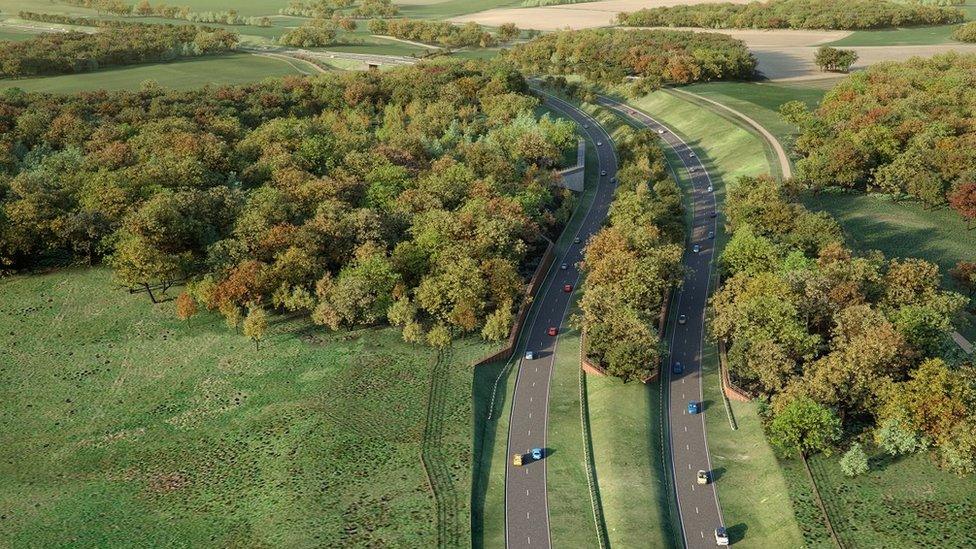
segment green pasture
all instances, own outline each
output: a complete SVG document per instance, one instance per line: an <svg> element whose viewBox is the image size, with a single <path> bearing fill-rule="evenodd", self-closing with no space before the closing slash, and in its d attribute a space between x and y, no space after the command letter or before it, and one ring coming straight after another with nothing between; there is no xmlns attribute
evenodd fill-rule
<svg viewBox="0 0 976 549"><path fill-rule="evenodd" d="M153 306L145 295L118 288L105 268L89 268L0 279L0 423L0 538L7 547L396 546L430 547L437 544L437 511L420 458L432 372L439 369L441 407L430 419L443 433L428 442L454 474L444 493L455 492L448 515L464 521L469 512L472 361L490 347L474 340L457 342L439 364L432 349L404 344L395 329L331 333L298 318L274 317L261 350L206 311L186 322L175 319L173 301ZM467 528L461 525L458 545L467 544Z"/></svg>
<svg viewBox="0 0 976 549"><path fill-rule="evenodd" d="M16 87L30 92L67 93L104 89L109 91L138 89L144 81L153 80L165 88L180 89L192 89L210 85L242 84L261 80L265 78L307 73L311 74L315 71L303 61L264 57L242 53L177 61L165 63L125 66L87 73L17 79L0 79L0 89Z"/></svg>

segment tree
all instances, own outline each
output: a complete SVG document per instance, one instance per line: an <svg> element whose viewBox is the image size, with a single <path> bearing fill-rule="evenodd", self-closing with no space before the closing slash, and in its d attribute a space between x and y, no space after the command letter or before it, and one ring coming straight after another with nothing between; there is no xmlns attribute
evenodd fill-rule
<svg viewBox="0 0 976 549"><path fill-rule="evenodd" d="M176 304L176 314L179 319L187 321L198 312L196 301L188 292L184 291L177 297Z"/></svg>
<svg viewBox="0 0 976 549"><path fill-rule="evenodd" d="M228 327L237 332L241 322L242 313L241 308L232 302L227 301L220 303L219 310L222 316L223 316Z"/></svg>
<svg viewBox="0 0 976 549"><path fill-rule="evenodd" d="M781 455L788 458L798 454L806 456L816 452L828 451L831 445L840 438L840 421L832 411L807 397L801 396L794 399L784 406L780 412L776 413L766 429L771 443Z"/></svg>
<svg viewBox="0 0 976 549"><path fill-rule="evenodd" d="M860 443L854 442L840 460L840 466L843 472L849 477L855 477L867 472L869 468L868 459Z"/></svg>
<svg viewBox="0 0 976 549"><path fill-rule="evenodd" d="M256 350L260 351L260 341L264 338L268 325L268 316L263 307L255 305L249 308L248 313L243 322L243 332L245 336L254 341Z"/></svg>
<svg viewBox="0 0 976 549"><path fill-rule="evenodd" d="M853 63L859 58L855 51L838 49L828 46L821 46L817 51L815 55L815 63L819 66L822 71L848 72Z"/></svg>
<svg viewBox="0 0 976 549"><path fill-rule="evenodd" d="M449 328L443 324L437 324L428 332L426 338L429 345L439 350L443 350L450 345L452 338Z"/></svg>
<svg viewBox="0 0 976 549"><path fill-rule="evenodd" d="M976 293L976 261L959 261L954 268L950 270L950 274L959 286L971 297Z"/></svg>
<svg viewBox="0 0 976 549"><path fill-rule="evenodd" d="M504 23L498 27L498 33L499 37L502 42L509 42L519 37L520 31L518 27L513 23Z"/></svg>
<svg viewBox="0 0 976 549"><path fill-rule="evenodd" d="M948 195L949 205L961 215L966 221L967 230L976 227L976 183L971 182L960 185Z"/></svg>
<svg viewBox="0 0 976 549"><path fill-rule="evenodd" d="M511 301L507 301L499 306L495 311L488 315L481 333L482 337L488 341L500 341L505 339L509 336L514 318L512 312L512 305Z"/></svg>

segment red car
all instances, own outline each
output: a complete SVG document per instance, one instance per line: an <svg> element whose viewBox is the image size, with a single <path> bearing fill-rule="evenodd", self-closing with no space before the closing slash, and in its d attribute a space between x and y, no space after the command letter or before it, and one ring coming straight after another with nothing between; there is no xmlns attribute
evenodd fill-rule
<svg viewBox="0 0 976 549"><path fill-rule="evenodd" d="M548 335L551 336L556 336L558 332L557 328L555 327L550 327L548 330Z"/></svg>
<svg viewBox="0 0 976 549"><path fill-rule="evenodd" d="M572 292L573 288L574 287L570 284L565 284L563 288L563 291L567 293Z"/></svg>

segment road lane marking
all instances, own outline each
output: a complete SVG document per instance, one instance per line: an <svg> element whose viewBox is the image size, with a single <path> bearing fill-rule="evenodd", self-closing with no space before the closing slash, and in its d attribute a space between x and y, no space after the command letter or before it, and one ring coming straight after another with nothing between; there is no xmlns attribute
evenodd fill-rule
<svg viewBox="0 0 976 549"><path fill-rule="evenodd" d="M531 419L532 417L532 415L531 411L528 415L528 418Z"/></svg>
<svg viewBox="0 0 976 549"><path fill-rule="evenodd" d="M696 514L700 514L699 509L696 505L695 510L696 510ZM528 516L528 513L527 514Z"/></svg>

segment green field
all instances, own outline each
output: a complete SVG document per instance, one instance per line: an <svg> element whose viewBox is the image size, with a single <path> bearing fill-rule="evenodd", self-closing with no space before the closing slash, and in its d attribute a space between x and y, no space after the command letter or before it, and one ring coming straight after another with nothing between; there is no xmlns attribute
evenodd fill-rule
<svg viewBox="0 0 976 549"><path fill-rule="evenodd" d="M29 39L37 35L37 33L30 30L5 26L0 26L0 41L4 40L13 41L20 41Z"/></svg>
<svg viewBox="0 0 976 549"><path fill-rule="evenodd" d="M896 201L887 195L873 194L823 193L804 197L804 204L813 209L827 211L839 221L843 227L849 245L858 250L881 250L887 257L920 257L939 265L945 284L951 288L958 288L947 272L960 260L976 261L976 231L966 230L965 223L959 215L948 209L928 210L916 201ZM976 341L976 316L966 315L965 323L956 327L971 341Z"/></svg>
<svg viewBox="0 0 976 549"><path fill-rule="evenodd" d="M714 342L706 341L702 358L704 393L708 413L706 425L709 449L724 517L733 543L743 547L794 547L802 545L803 537L788 489L787 479L764 436L754 403L731 403L731 412L737 424L737 430L733 430L724 407L718 374L717 351ZM673 95L659 92L630 103L667 125L694 148L713 179L717 201L721 203L727 184L744 175L755 175L772 171L772 160L766 155L763 140L757 135L738 126L725 117L707 108L702 108ZM725 238L720 217L716 244L719 249L724 245ZM684 170L675 170L683 180L683 188L689 188ZM672 166L680 165L679 159L669 156Z"/></svg>
<svg viewBox="0 0 976 549"><path fill-rule="evenodd" d="M966 547L972 545L976 511L976 481L972 476L962 477L936 468L930 458L924 453L894 459L884 454L870 455L871 471L852 480L843 474L838 463L839 456L826 457L819 455L808 461L840 541L847 547Z"/></svg>
<svg viewBox="0 0 976 549"><path fill-rule="evenodd" d="M445 0L443 1L412 2L406 3L393 2L398 4L402 16L411 18L434 19L444 19L501 7L519 7L522 0Z"/></svg>
<svg viewBox="0 0 976 549"><path fill-rule="evenodd" d="M913 45L930 45L948 43L958 43L951 36L957 25L937 25L888 29L866 30L855 31L845 38L828 44L835 47L854 46L890 46ZM952 6L961 9L966 14L967 20L973 20L976 16L976 0L968 0L963 6Z"/></svg>
<svg viewBox="0 0 976 549"><path fill-rule="evenodd" d="M0 448L0 536L4 546L185 546L433 546L438 542L437 512L420 460L432 371L439 369L438 407L430 422L442 430L439 437L428 436L427 448L442 458L449 475L437 477L450 509L457 545L466 545L470 464L472 361L489 347L476 341L457 343L439 364L432 349L405 345L394 329L377 329L331 335L303 320L275 317L260 353L245 338L226 328L219 317L205 312L186 323L175 319L172 302L152 306L146 297L116 287L106 269L94 268L0 279L0 425L4 441Z"/></svg>
<svg viewBox="0 0 976 549"><path fill-rule="evenodd" d="M246 54L233 54L166 63L129 66L87 73L18 79L0 79L0 89L16 87L30 92L67 93L104 89L109 91L138 89L144 81L153 80L166 88L179 89L194 89L209 84L217 85L240 84L257 81L270 77L313 73L313 69L300 60L291 61Z"/></svg>

